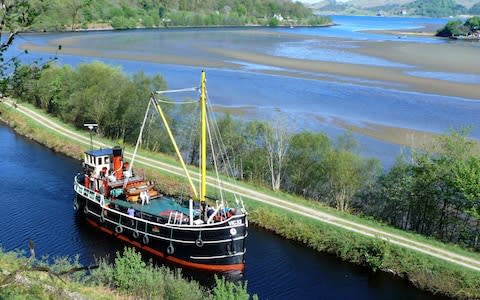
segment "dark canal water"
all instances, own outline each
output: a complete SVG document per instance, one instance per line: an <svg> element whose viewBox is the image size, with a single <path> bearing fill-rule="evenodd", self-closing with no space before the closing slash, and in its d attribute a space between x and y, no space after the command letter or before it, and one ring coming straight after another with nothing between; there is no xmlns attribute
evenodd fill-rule
<svg viewBox="0 0 480 300"><path fill-rule="evenodd" d="M26 251L29 238L35 241L37 256L73 256L79 253L81 263L87 265L93 263L95 257L112 256L124 247L121 243L106 237L83 224L75 218L72 206L73 191L72 186L73 175L80 169L80 162L56 153L15 134L12 130L0 123L0 188L2 212L0 220L0 246L5 250L22 249ZM251 293L257 293L261 299L439 299L429 294L416 290L407 283L384 274L371 274L364 269L350 265L328 255L321 254L279 237L263 230L250 227L244 280L248 280L248 288ZM205 273L200 277L194 276L205 281Z"/></svg>

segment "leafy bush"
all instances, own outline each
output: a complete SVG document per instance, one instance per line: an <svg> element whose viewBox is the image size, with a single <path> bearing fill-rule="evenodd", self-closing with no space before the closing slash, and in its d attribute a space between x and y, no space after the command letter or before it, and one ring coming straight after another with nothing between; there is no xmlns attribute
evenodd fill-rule
<svg viewBox="0 0 480 300"><path fill-rule="evenodd" d="M247 291L247 283L243 284L236 284L232 282L226 281L223 277L219 277L215 275L215 281L216 285L212 292L212 300L249 300L250 296ZM254 300L258 299L258 295L254 295L253 298Z"/></svg>
<svg viewBox="0 0 480 300"><path fill-rule="evenodd" d="M454 20L456 21L449 21L444 27L437 31L437 36L446 37L461 35L466 33L464 29L463 27L462 29L462 22L458 20Z"/></svg>
<svg viewBox="0 0 480 300"><path fill-rule="evenodd" d="M201 299L205 297L205 293L198 283L183 279L180 271L173 271L164 267L156 267L143 261L141 254L137 252L132 248L126 247L122 253L117 252L114 264L113 266L102 260L98 269L92 272L92 276L90 280L94 283L113 287L123 292L136 298L156 299L160 298L165 299Z"/></svg>
<svg viewBox="0 0 480 300"><path fill-rule="evenodd" d="M272 27L274 27L278 26L280 22L279 21L277 18L271 18L269 22L269 26Z"/></svg>

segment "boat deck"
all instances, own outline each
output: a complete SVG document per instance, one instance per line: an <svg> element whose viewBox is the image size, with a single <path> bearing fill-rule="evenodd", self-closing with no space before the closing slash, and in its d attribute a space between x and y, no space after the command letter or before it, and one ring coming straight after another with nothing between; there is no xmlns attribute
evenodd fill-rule
<svg viewBox="0 0 480 300"><path fill-rule="evenodd" d="M111 201L106 202L108 203L117 204L127 208L131 206L137 211L139 211L150 214L155 216L159 216L161 212L170 211L178 211L188 215L189 211L188 207L185 207L180 204L173 198L164 196L164 197L157 199L152 199L149 204L142 205L138 202L134 203L118 199Z"/></svg>

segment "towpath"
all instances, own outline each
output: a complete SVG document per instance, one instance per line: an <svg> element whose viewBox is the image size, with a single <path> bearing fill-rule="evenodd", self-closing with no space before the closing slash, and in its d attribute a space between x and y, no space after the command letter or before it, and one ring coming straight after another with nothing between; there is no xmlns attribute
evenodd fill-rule
<svg viewBox="0 0 480 300"><path fill-rule="evenodd" d="M379 238L388 242L457 264L473 270L480 271L480 261L470 257L462 255L425 243L413 240L397 234L392 233L366 225L357 223L332 214L290 202L281 198L265 194L233 183L223 182L224 189L231 192L234 192L245 197L292 212L305 217L310 218L367 236ZM34 111L20 104L15 104L7 99L3 99L4 103L13 108L15 105L17 110L26 116L38 122L44 126L66 137L86 145L90 145L90 139L69 129ZM181 176L185 176L183 170L179 167L166 163L162 162L137 154L136 163L140 163L159 170ZM216 179L212 177L208 177L208 185L215 185ZM94 141L94 146L99 147L111 147L108 145ZM132 152L125 151L126 157L132 157ZM193 178L198 181L198 176Z"/></svg>

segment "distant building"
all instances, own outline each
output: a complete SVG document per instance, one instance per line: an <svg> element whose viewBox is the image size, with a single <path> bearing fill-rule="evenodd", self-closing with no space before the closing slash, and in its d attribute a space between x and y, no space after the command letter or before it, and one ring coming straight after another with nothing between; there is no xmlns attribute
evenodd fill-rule
<svg viewBox="0 0 480 300"><path fill-rule="evenodd" d="M280 14L274 14L273 18L276 19L281 22L284 20L283 16Z"/></svg>

